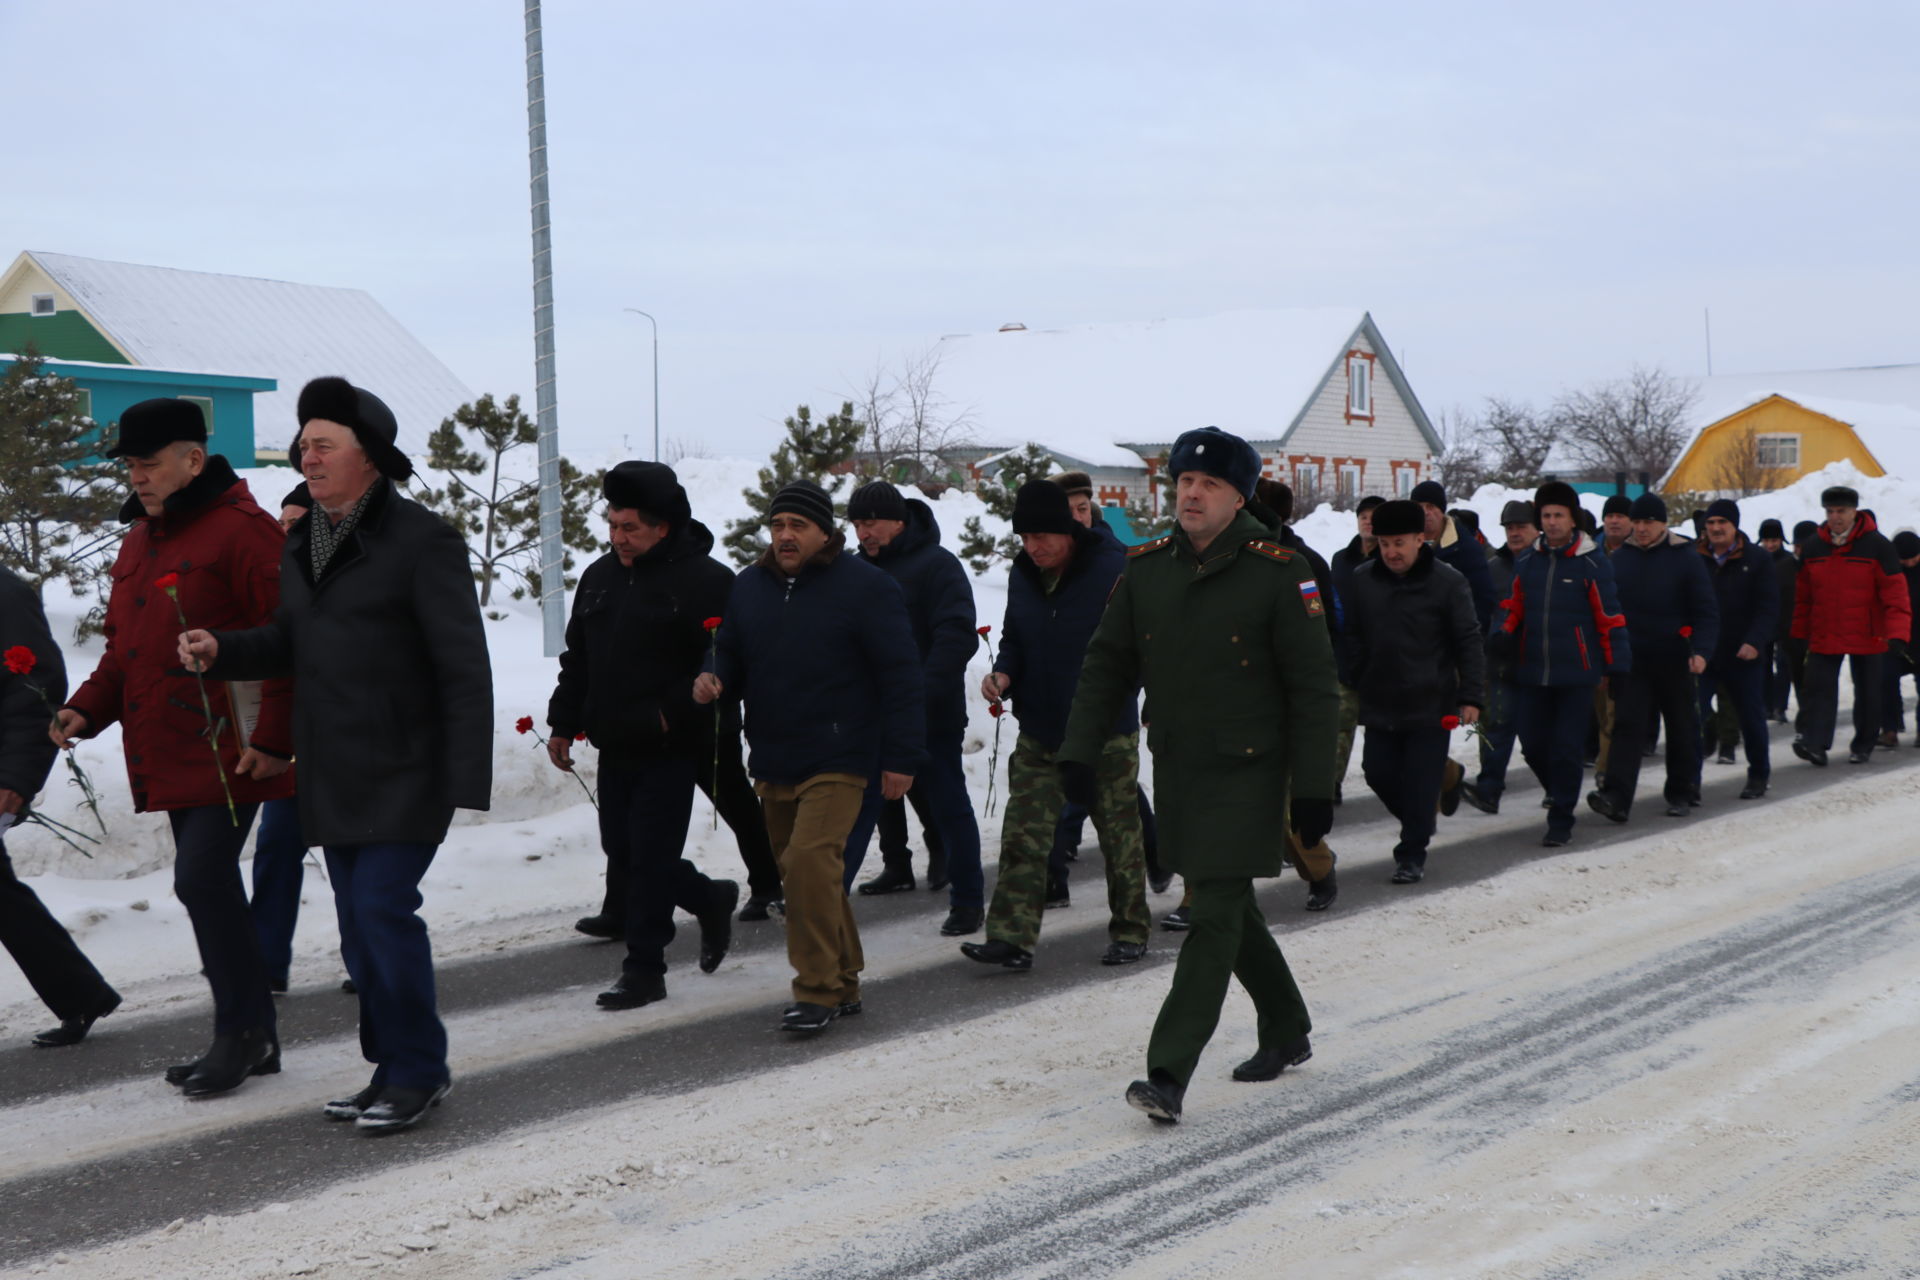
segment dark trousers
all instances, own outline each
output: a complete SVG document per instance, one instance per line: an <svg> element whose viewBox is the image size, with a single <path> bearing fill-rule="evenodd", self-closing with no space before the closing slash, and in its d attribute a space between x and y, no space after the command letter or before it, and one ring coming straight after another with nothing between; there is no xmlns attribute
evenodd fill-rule
<svg viewBox="0 0 1920 1280"><path fill-rule="evenodd" d="M909 802L920 823L928 854L928 874L931 879L936 869L944 862L945 852L937 825L933 822L925 795L917 784L904 799L883 802L875 828L885 867L913 874L913 864L906 814Z"/></svg>
<svg viewBox="0 0 1920 1280"><path fill-rule="evenodd" d="M959 739L933 745L923 771L915 777L909 795L924 791L924 801L947 857L950 908L984 909L985 901L980 835L962 764ZM866 854L884 803L878 777L871 781L844 851L844 883L850 890Z"/></svg>
<svg viewBox="0 0 1920 1280"><path fill-rule="evenodd" d="M250 906L268 979L284 987L289 977L294 932L297 924L307 848L300 826L297 797L288 797L261 805L252 866L252 893Z"/></svg>
<svg viewBox="0 0 1920 1280"><path fill-rule="evenodd" d="M1048 862L1050 879L1064 885L1069 881L1070 853L1079 847L1084 837L1084 825L1090 815L1084 806L1068 803L1062 808ZM1137 789L1137 807L1140 818L1146 871L1150 880L1159 880L1164 874L1157 856L1157 826L1153 810L1145 790Z"/></svg>
<svg viewBox="0 0 1920 1280"><path fill-rule="evenodd" d="M1787 710L1789 692L1797 705L1793 719L1796 734L1804 734L1805 716L1804 678L1807 653L1807 640L1790 638L1776 642L1775 706L1783 716Z"/></svg>
<svg viewBox="0 0 1920 1280"><path fill-rule="evenodd" d="M1148 1048L1148 1069L1166 1071L1183 1086L1191 1080L1201 1055L1216 1028L1231 978L1237 978L1256 1007L1259 1046L1265 1048L1286 1046L1311 1031L1311 1020L1295 979L1257 904L1251 879L1189 881L1191 928L1181 947L1171 985L1155 1023Z"/></svg>
<svg viewBox="0 0 1920 1280"><path fill-rule="evenodd" d="M1549 798L1548 829L1565 833L1572 829L1584 774L1584 750L1594 697L1592 685L1539 686L1513 684L1516 731L1524 759ZM1631 755L1634 751L1621 740L1616 728L1612 757Z"/></svg>
<svg viewBox="0 0 1920 1280"><path fill-rule="evenodd" d="M169 811L176 852L174 892L188 913L214 1002L216 1036L260 1029L273 1033L277 1023L260 944L238 865L258 804L238 805L232 814L224 804Z"/></svg>
<svg viewBox="0 0 1920 1280"><path fill-rule="evenodd" d="M115 993L30 887L17 878L4 845L0 840L0 942L11 955L38 996L58 1019L84 1018L97 1012Z"/></svg>
<svg viewBox="0 0 1920 1280"><path fill-rule="evenodd" d="M694 764L698 789L712 801L721 821L731 830L747 874L749 895L774 901L782 897L779 868L766 831L760 802L742 763L738 733L721 735L718 756L717 779L713 753L703 749ZM629 895L626 861L609 853L601 916L623 924Z"/></svg>
<svg viewBox="0 0 1920 1280"><path fill-rule="evenodd" d="M1632 671L1625 678L1616 695L1616 742L1623 744L1645 741L1650 723L1664 719L1667 728L1665 798L1670 805L1690 802L1700 773L1699 695L1685 655L1646 657L1636 654ZM1631 750L1616 750L1609 759L1606 790L1623 808L1631 809L1643 758Z"/></svg>
<svg viewBox="0 0 1920 1280"><path fill-rule="evenodd" d="M676 934L672 915L676 906L696 916L707 914L715 907L715 883L683 856L690 820L697 770L693 761L668 759L642 762L618 762L603 757L598 771L599 821L602 844L611 865L623 865L628 896L623 908L627 951L622 970L631 975L663 975L667 969L664 952Z"/></svg>
<svg viewBox="0 0 1920 1280"><path fill-rule="evenodd" d="M1854 695L1852 753L1870 754L1880 731L1880 705L1885 654L1844 655L1808 653L1802 689L1802 700L1805 711L1804 741L1813 748L1824 751L1832 747L1837 725L1839 672L1842 660L1849 662Z"/></svg>
<svg viewBox="0 0 1920 1280"><path fill-rule="evenodd" d="M1906 726L1902 680L1916 675L1913 668L1889 654L1882 656L1883 677L1879 721L1881 731L1905 732ZM1920 678L1916 678L1916 683L1920 685Z"/></svg>
<svg viewBox="0 0 1920 1280"><path fill-rule="evenodd" d="M1708 703L1717 696L1723 707L1729 707L1737 720L1746 755L1749 780L1764 781L1770 776L1770 743L1764 689L1770 674L1765 668L1763 659L1744 661L1735 657L1722 666L1710 666L1699 682L1700 718L1703 725L1708 723ZM1718 735L1716 731L1702 732L1702 755L1712 744L1706 739ZM1696 768L1696 785L1700 771Z"/></svg>
<svg viewBox="0 0 1920 1280"><path fill-rule="evenodd" d="M1496 800L1503 792L1517 735L1515 687L1507 680L1495 675L1488 680L1488 704L1482 715L1479 749L1479 771L1474 788L1483 796Z"/></svg>
<svg viewBox="0 0 1920 1280"><path fill-rule="evenodd" d="M426 924L417 913L422 901L418 886L438 850L434 844L392 842L326 847L324 853L335 896L343 960L358 992L362 1055L376 1067L373 1080L378 1085L414 1089L433 1089L449 1080L446 1031L438 1016L431 948Z"/></svg>
<svg viewBox="0 0 1920 1280"><path fill-rule="evenodd" d="M1366 726L1362 763L1364 780L1400 824L1400 839L1393 852L1396 864L1424 866L1428 846L1435 831L1437 806L1448 761L1449 730L1438 727L1397 730Z"/></svg>

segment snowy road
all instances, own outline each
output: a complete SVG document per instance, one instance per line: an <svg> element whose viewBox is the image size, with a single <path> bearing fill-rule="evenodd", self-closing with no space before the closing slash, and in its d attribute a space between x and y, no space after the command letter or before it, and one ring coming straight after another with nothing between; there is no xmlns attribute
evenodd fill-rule
<svg viewBox="0 0 1920 1280"><path fill-rule="evenodd" d="M766 1024L781 957L766 937L644 1022L591 1017L588 947L521 949L522 991L452 1003L460 1088L430 1130L378 1143L313 1119L310 1102L353 1071L353 1048L330 1011L284 1074L200 1107L162 1097L128 1059L61 1091L6 1085L7 1181L0 1183L0 1261L104 1277L336 1275L617 1277L1386 1276L1896 1276L1920 1274L1920 864L1911 857L1920 801L1920 760L1908 752L1860 771L1781 764L1774 800L1733 802L1734 771L1711 771L1709 807L1682 823L1648 808L1626 829L1583 821L1580 844L1551 856L1536 847L1540 816L1522 793L1498 819L1467 812L1443 824L1428 882L1412 892L1385 887L1385 830L1357 803L1342 813L1343 897L1333 913L1303 929L1296 882L1269 892L1268 903L1316 1015L1316 1058L1271 1085L1233 1085L1225 1071L1252 1046L1251 1012L1237 994L1188 1097L1188 1123L1158 1131L1120 1102L1171 969L1100 970L1095 912L1051 913L1034 975L1004 975L967 968L927 929L925 903L867 903L873 1012L808 1046L781 1045Z"/></svg>

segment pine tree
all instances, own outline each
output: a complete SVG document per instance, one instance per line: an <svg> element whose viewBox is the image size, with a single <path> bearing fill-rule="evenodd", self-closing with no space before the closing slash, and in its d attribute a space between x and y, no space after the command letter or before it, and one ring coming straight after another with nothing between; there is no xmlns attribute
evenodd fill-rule
<svg viewBox="0 0 1920 1280"><path fill-rule="evenodd" d="M784 423L786 435L772 456L770 465L758 471L758 489L742 490L753 512L741 520L731 521L723 541L734 561L743 567L754 563L769 547L765 532L768 508L777 492L791 481L804 479L827 487L834 468L852 460L866 424L856 419L852 402L844 402L838 412L816 426L809 406L802 404ZM836 514L844 514L844 503L836 504Z"/></svg>
<svg viewBox="0 0 1920 1280"><path fill-rule="evenodd" d="M517 452L537 447L538 427L521 409L517 394L500 404L489 394L459 408L428 437L428 466L448 477L444 488L423 490L419 501L442 516L468 540L482 607L488 607L496 580L517 578L513 599L539 594L539 486L537 472L527 479L525 467L512 466L508 459ZM585 475L561 458L563 573L574 568L572 550L597 551L600 543L590 516L602 475Z"/></svg>
<svg viewBox="0 0 1920 1280"><path fill-rule="evenodd" d="M1055 471L1055 460L1042 445L1029 442L1020 452L1003 455L996 475L980 483L975 491L992 514L1004 520L1012 519L1015 494L1029 480L1046 478ZM970 517L963 523L960 554L978 575L984 573L997 561L1010 561L1022 550L1018 536L1009 534L997 539L987 532L980 517Z"/></svg>
<svg viewBox="0 0 1920 1280"><path fill-rule="evenodd" d="M81 394L73 380L44 372L44 361L31 346L0 378L0 563L5 563L39 591L50 580L63 579L77 591L104 593L115 550L124 532L114 519L126 496L120 468L96 456L101 444L98 424L80 411ZM80 623L79 638L98 629L103 604Z"/></svg>

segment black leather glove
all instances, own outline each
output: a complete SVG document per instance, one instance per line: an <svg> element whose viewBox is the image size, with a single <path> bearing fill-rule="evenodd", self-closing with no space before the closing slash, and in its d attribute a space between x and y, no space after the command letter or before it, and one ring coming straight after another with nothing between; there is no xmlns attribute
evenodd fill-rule
<svg viewBox="0 0 1920 1280"><path fill-rule="evenodd" d="M1895 638L1887 640L1888 652L1899 669L1907 670L1912 668L1912 659L1908 641Z"/></svg>
<svg viewBox="0 0 1920 1280"><path fill-rule="evenodd" d="M1334 821L1334 807L1331 800L1295 798L1290 803L1290 815L1292 828L1304 847L1311 848L1321 843L1332 828Z"/></svg>
<svg viewBox="0 0 1920 1280"><path fill-rule="evenodd" d="M1500 662L1510 661L1519 655L1519 637L1514 633L1503 630L1494 630L1486 641L1486 652L1491 657Z"/></svg>
<svg viewBox="0 0 1920 1280"><path fill-rule="evenodd" d="M1071 761L1060 761L1058 767L1066 802L1090 809L1094 805L1096 788L1096 774L1092 767L1082 763Z"/></svg>

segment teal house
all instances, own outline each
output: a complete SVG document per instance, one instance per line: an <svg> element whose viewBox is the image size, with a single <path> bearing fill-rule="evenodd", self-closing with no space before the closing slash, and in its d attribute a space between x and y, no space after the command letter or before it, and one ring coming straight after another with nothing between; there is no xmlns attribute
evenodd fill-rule
<svg viewBox="0 0 1920 1280"><path fill-rule="evenodd" d="M257 466L254 410L256 393L276 391L277 383L271 378L165 370L142 366L50 359L43 360L43 372L74 381L82 396L82 412L100 424L106 441L113 438L120 415L128 406L150 398L175 397L198 403L208 422L210 452L221 454L236 466ZM0 377L19 358L13 354L0 354Z"/></svg>

